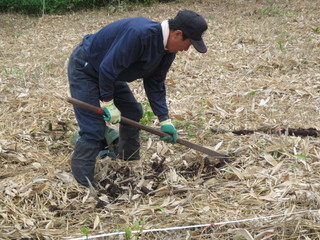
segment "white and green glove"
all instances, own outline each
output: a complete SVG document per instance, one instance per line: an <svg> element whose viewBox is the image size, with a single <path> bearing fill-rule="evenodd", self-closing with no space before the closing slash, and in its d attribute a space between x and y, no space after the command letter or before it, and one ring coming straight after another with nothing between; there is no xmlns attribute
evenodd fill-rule
<svg viewBox="0 0 320 240"><path fill-rule="evenodd" d="M167 133L171 135L171 136L160 137L160 140L166 141L167 142L173 144L177 141L177 132L175 128L170 119L167 119L167 120L160 122L161 130L162 131Z"/></svg>
<svg viewBox="0 0 320 240"><path fill-rule="evenodd" d="M106 114L106 116L104 116L104 120L113 124L118 123L120 122L121 118L121 114L117 107L115 105L113 101L114 100L111 100L107 102L101 102L101 107L104 111Z"/></svg>

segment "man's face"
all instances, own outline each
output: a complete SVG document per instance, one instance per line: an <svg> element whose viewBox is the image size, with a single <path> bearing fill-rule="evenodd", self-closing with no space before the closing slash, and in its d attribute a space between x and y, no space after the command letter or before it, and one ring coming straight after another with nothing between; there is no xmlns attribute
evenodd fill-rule
<svg viewBox="0 0 320 240"><path fill-rule="evenodd" d="M170 53L171 52L177 53L181 51L187 51L189 48L191 44L190 40L188 39L183 40L183 32L180 30L171 30L169 36L166 47Z"/></svg>

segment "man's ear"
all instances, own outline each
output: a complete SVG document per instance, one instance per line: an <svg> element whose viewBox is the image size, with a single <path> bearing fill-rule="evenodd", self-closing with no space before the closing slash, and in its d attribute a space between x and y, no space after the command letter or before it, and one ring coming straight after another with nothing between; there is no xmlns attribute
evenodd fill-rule
<svg viewBox="0 0 320 240"><path fill-rule="evenodd" d="M175 38L179 38L181 36L182 37L183 36L183 32L180 30L172 30L172 34Z"/></svg>

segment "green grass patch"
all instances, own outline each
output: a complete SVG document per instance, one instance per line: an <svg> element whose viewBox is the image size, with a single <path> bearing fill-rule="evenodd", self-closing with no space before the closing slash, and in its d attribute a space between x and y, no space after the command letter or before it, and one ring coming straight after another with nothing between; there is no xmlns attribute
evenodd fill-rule
<svg viewBox="0 0 320 240"><path fill-rule="evenodd" d="M91 10L95 8L102 8L100 7L108 8L111 6L120 7L129 4L135 4L150 5L157 2L168 2L168 0L0 0L0 12L16 12L25 14L30 15L55 14L63 14L68 12L77 11L85 9L87 10Z"/></svg>

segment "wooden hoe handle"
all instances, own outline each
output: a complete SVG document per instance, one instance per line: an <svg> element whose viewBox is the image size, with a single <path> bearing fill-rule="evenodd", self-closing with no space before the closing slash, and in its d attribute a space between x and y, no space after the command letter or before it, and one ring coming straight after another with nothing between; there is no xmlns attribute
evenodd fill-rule
<svg viewBox="0 0 320 240"><path fill-rule="evenodd" d="M228 158L228 155L223 154L219 153L207 148L185 140L178 138L176 142L180 144L190 148L201 152L213 157L220 158L224 158L222 159ZM121 116L121 123L123 123L146 131L159 136L161 137L168 136L170 135L166 133L154 128L141 124L140 123L127 118ZM85 109L96 113L102 115L106 115L103 109L79 100L74 98L68 97L67 100L68 102L78 106Z"/></svg>

